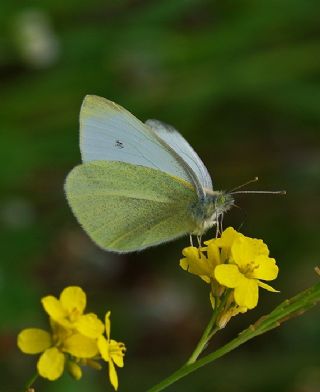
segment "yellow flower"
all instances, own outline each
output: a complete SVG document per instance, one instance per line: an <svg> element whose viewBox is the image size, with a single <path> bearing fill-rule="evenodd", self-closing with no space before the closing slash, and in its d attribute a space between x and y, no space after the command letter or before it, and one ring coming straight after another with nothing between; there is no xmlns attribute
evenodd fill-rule
<svg viewBox="0 0 320 392"><path fill-rule="evenodd" d="M86 295L80 287L76 286L69 286L63 290L58 299L52 295L44 297L41 301L45 310L52 320L68 329L74 329L83 335L93 339L98 338L104 331L104 326L103 324L94 313L83 314L86 306Z"/></svg>
<svg viewBox="0 0 320 392"><path fill-rule="evenodd" d="M224 314L221 326L237 313L242 313L255 307L258 301L258 288L260 287L273 292L277 291L260 280L270 281L276 278L278 273L278 268L274 259L269 257L269 251L267 245L261 240L249 238L229 227L222 233L220 238L216 238L206 241L204 246L200 248L192 247L185 248L182 253L185 257L180 260L180 266L185 270L193 274L197 275L206 282L211 284L210 301L214 309L219 303L220 299L226 288L235 289L230 293L232 300L226 308L228 312Z"/></svg>
<svg viewBox="0 0 320 392"><path fill-rule="evenodd" d="M231 247L236 238L243 236L242 234L237 232L231 226L222 233L221 237L209 240L205 242L206 247L198 248L191 246L183 249L182 253L185 257L179 261L182 268L190 273L200 276L205 282L209 283L213 280L215 280L214 271L217 265L225 263L230 254Z"/></svg>
<svg viewBox="0 0 320 392"><path fill-rule="evenodd" d="M37 364L37 368L39 375L52 381L58 379L66 368L72 377L78 380L83 376L81 366L86 365L98 370L102 368L98 361L102 359L109 364L109 377L112 385L117 391L118 385L118 379L115 366L123 367L123 359L126 348L123 343L110 339L110 311L105 315L105 326L94 313L84 314L86 303L86 295L80 287L71 286L64 289L58 299L53 296L45 296L41 301L45 310L50 317L51 332L36 328L25 329L18 334L17 344L21 351L27 354L41 354ZM106 329L106 337L102 335Z"/></svg>
<svg viewBox="0 0 320 392"><path fill-rule="evenodd" d="M45 310L50 315L50 320L51 332L36 328L29 328L25 329L19 333L17 343L21 351L27 354L38 354L42 353L37 363L37 368L39 375L50 380L55 380L61 376L64 370L66 363L70 373L77 379L80 379L82 374L81 368L74 362L94 358L98 353L96 338L104 332L104 324L92 313L84 315L83 312L86 305L86 295L80 287L75 286L71 286L64 289L61 294L59 300L52 296L45 296L41 301ZM70 355L75 360L71 362L69 360Z"/></svg>
<svg viewBox="0 0 320 392"><path fill-rule="evenodd" d="M37 363L37 368L39 375L52 381L57 379L62 375L67 359L66 353L78 358L93 358L98 352L96 341L64 327L52 322L51 324L52 332L50 333L44 330L36 328L28 328L21 331L18 336L17 344L21 351L27 354L37 354L42 353ZM81 375L78 370L78 379Z"/></svg>
<svg viewBox="0 0 320 392"><path fill-rule="evenodd" d="M216 280L222 285L234 289L234 299L237 305L250 309L254 308L257 304L258 300L258 290L259 286L273 292L277 292L272 287L260 281L260 279L268 281L276 278L278 274L278 268L276 264L275 259L268 257L269 251L266 245L263 241L247 237L241 235L234 240L231 246L230 253L229 264L221 264L216 267L214 273Z"/></svg>
<svg viewBox="0 0 320 392"><path fill-rule="evenodd" d="M116 372L115 363L119 368L124 366L123 358L126 349L124 344L120 342L110 339L110 331L111 327L110 316L111 312L107 312L105 318L105 323L106 337L102 336L104 335L99 336L97 342L99 351L103 360L108 362L109 368L109 378L111 383L115 390L119 389L118 388L118 377Z"/></svg>

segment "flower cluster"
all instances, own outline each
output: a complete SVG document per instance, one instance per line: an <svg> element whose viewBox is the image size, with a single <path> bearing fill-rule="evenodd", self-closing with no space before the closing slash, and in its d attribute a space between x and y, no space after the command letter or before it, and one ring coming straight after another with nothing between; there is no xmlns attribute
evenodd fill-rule
<svg viewBox="0 0 320 392"><path fill-rule="evenodd" d="M36 328L28 328L21 331L18 336L17 344L21 351L27 354L37 354L42 353L37 363L37 371L40 376L53 381L59 378L66 368L73 377L78 380L83 376L81 366L87 365L97 369L102 368L99 362L101 359L107 362L109 366L109 379L116 391L118 387L118 379L115 366L123 367L123 357L126 350L124 344L111 339L110 334L111 325L110 320L110 311L106 314L104 323L93 313L84 313L86 306L86 295L80 287L70 285L61 292L59 299L50 295L41 299L44 310L49 316L51 332Z"/></svg>
<svg viewBox="0 0 320 392"><path fill-rule="evenodd" d="M260 287L272 292L278 292L261 280L268 281L274 280L278 274L278 269L275 259L269 257L269 251L267 245L261 240L247 237L230 227L222 233L220 237L204 242L205 246L198 248L191 246L184 249L182 253L185 257L180 260L180 266L185 270L198 276L211 286L210 298L213 308L223 305L219 322L220 327L224 327L231 317L239 313L243 313L250 309L255 308L258 302L259 288Z"/></svg>

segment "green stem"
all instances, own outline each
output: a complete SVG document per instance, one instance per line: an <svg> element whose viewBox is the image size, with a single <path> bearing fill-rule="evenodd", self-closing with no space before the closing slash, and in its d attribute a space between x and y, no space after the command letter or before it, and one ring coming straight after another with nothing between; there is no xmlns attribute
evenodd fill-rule
<svg viewBox="0 0 320 392"><path fill-rule="evenodd" d="M284 322L296 316L299 316L316 305L320 300L320 283L317 284L292 298L283 302L267 315L262 317L254 324L240 333L236 338L214 352L193 363L187 364L183 366L175 372L155 386L148 390L148 392L158 392L163 390L175 382L205 365L210 363L228 353L238 347L242 344L253 338L279 326Z"/></svg>
<svg viewBox="0 0 320 392"><path fill-rule="evenodd" d="M206 347L208 343L208 337L211 333L212 329L215 324L217 316L217 312L214 312L206 328L197 345L195 349L186 363L186 365L188 365L194 363L202 352Z"/></svg>
<svg viewBox="0 0 320 392"><path fill-rule="evenodd" d="M216 326L211 332L208 337L208 343L214 335L221 329L220 327Z"/></svg>
<svg viewBox="0 0 320 392"><path fill-rule="evenodd" d="M34 383L37 379L39 375L37 374L39 373L35 373L32 377L26 384L23 392L28 392L28 390L32 387Z"/></svg>
<svg viewBox="0 0 320 392"><path fill-rule="evenodd" d="M219 329L216 325L217 318L221 313L221 311L225 304L228 297L229 291L230 290L226 290L222 297L220 304L216 306L213 312L212 316L199 341L195 349L186 363L186 366L195 362L206 347L212 337Z"/></svg>

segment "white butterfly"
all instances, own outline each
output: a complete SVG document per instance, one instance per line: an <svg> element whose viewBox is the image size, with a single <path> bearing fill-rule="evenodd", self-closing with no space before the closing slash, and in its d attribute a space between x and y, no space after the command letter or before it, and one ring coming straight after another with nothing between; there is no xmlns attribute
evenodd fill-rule
<svg viewBox="0 0 320 392"><path fill-rule="evenodd" d="M121 106L103 98L89 95L85 97L80 114L80 147L83 164L74 168L67 177L65 188L68 201L77 219L92 239L103 248L120 253L138 250L165 242L186 234L200 235L217 223L218 218L233 205L232 195L219 191L213 191L210 175L198 155L178 131L171 126L156 120L149 120L144 124Z"/></svg>

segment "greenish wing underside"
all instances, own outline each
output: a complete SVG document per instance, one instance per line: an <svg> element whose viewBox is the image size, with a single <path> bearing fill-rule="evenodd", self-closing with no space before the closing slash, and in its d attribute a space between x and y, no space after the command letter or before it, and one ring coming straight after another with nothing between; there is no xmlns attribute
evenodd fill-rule
<svg viewBox="0 0 320 392"><path fill-rule="evenodd" d="M106 161L91 161L75 167L68 175L65 186L67 198L76 217L85 230L96 243L103 248L119 252L127 252L141 249L177 238L182 235L193 231L194 224L190 215L190 206L197 201L196 191L185 181L155 169L130 164L122 162Z"/></svg>

